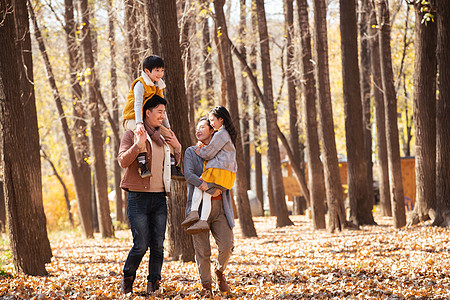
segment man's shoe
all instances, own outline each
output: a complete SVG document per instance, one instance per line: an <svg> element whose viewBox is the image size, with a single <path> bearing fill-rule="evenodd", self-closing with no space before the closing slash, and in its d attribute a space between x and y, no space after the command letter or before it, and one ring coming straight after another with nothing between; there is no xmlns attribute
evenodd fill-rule
<svg viewBox="0 0 450 300"><path fill-rule="evenodd" d="M195 234L207 231L209 230L209 226L206 220L200 220L193 225L189 227L186 231L189 234Z"/></svg>
<svg viewBox="0 0 450 300"><path fill-rule="evenodd" d="M183 179L185 178L183 172L182 174L181 169L180 167L175 165L171 165L171 178L174 179Z"/></svg>
<svg viewBox="0 0 450 300"><path fill-rule="evenodd" d="M125 294L132 293L132 286L135 278L133 277L135 276L131 276L129 277L124 277L121 281L121 285L120 283L121 288L121 292Z"/></svg>
<svg viewBox="0 0 450 300"><path fill-rule="evenodd" d="M210 283L206 284L204 284L202 285L202 289L200 293L200 296L204 297L213 298L212 284Z"/></svg>
<svg viewBox="0 0 450 300"><path fill-rule="evenodd" d="M160 281L158 280L154 282L155 283L149 282L147 284L147 295L150 295L159 290L160 286Z"/></svg>
<svg viewBox="0 0 450 300"><path fill-rule="evenodd" d="M215 271L217 278L220 292L230 292L230 289L228 284L222 272L218 270Z"/></svg>
<svg viewBox="0 0 450 300"><path fill-rule="evenodd" d="M152 176L151 172L148 169L146 165L147 164L138 163L139 167L139 171L141 178L144 178Z"/></svg>
<svg viewBox="0 0 450 300"><path fill-rule="evenodd" d="M189 227L199 220L199 216L198 211L190 211L187 217L181 224L181 226L186 228Z"/></svg>

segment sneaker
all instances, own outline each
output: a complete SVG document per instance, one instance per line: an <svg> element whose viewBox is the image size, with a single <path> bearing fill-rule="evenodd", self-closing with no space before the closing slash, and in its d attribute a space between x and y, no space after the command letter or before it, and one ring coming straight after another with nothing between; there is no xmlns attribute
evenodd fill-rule
<svg viewBox="0 0 450 300"><path fill-rule="evenodd" d="M183 179L185 178L183 172L182 174L181 169L180 167L175 165L171 165L171 178L174 179Z"/></svg>
<svg viewBox="0 0 450 300"><path fill-rule="evenodd" d="M187 228L189 227L199 220L199 216L198 211L191 211L186 218L181 224L181 226Z"/></svg>
<svg viewBox="0 0 450 300"><path fill-rule="evenodd" d="M144 178L152 176L152 175L150 171L147 167L146 164L138 163L139 167L139 172L141 177Z"/></svg>
<svg viewBox="0 0 450 300"><path fill-rule="evenodd" d="M207 231L210 229L208 224L207 221L203 220L200 220L193 225L189 227L186 231L189 234L196 234Z"/></svg>

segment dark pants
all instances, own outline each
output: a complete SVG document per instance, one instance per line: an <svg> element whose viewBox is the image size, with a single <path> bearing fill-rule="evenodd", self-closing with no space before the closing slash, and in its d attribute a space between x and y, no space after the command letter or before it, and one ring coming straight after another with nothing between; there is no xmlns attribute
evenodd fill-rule
<svg viewBox="0 0 450 300"><path fill-rule="evenodd" d="M133 246L129 253L123 269L124 277L135 276L142 259L148 248L150 248L149 269L148 281L153 283L157 280L161 280L161 270L164 256L163 253L163 244L165 237L167 214L167 206L165 193L135 192L129 191L127 201L127 213L133 237Z"/></svg>

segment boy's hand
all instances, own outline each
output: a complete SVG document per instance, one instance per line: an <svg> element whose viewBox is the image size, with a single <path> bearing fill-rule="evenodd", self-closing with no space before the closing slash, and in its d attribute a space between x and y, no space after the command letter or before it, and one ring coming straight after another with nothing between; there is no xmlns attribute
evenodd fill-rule
<svg viewBox="0 0 450 300"><path fill-rule="evenodd" d="M222 191L219 189L217 189L213 195L212 196L212 197L216 197L220 195L221 193L222 195Z"/></svg>
<svg viewBox="0 0 450 300"><path fill-rule="evenodd" d="M137 123L136 126L136 133L141 134L145 134L145 128L143 124L144 123Z"/></svg>

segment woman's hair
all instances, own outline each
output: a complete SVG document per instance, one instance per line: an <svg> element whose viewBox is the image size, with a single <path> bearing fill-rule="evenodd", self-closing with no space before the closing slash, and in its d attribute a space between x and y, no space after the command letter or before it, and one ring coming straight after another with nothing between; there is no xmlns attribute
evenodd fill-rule
<svg viewBox="0 0 450 300"><path fill-rule="evenodd" d="M211 124L209 119L208 118L204 116L205 117L201 117L198 122L198 123L202 121L206 121L208 126L209 126L210 129L214 129Z"/></svg>
<svg viewBox="0 0 450 300"><path fill-rule="evenodd" d="M233 143L234 144L236 144L237 132L235 128L230 115L228 111L225 107L221 106L216 106L216 107L210 110L209 113L211 113L217 118L222 118L224 122L223 123L224 128L226 129L230 136Z"/></svg>

